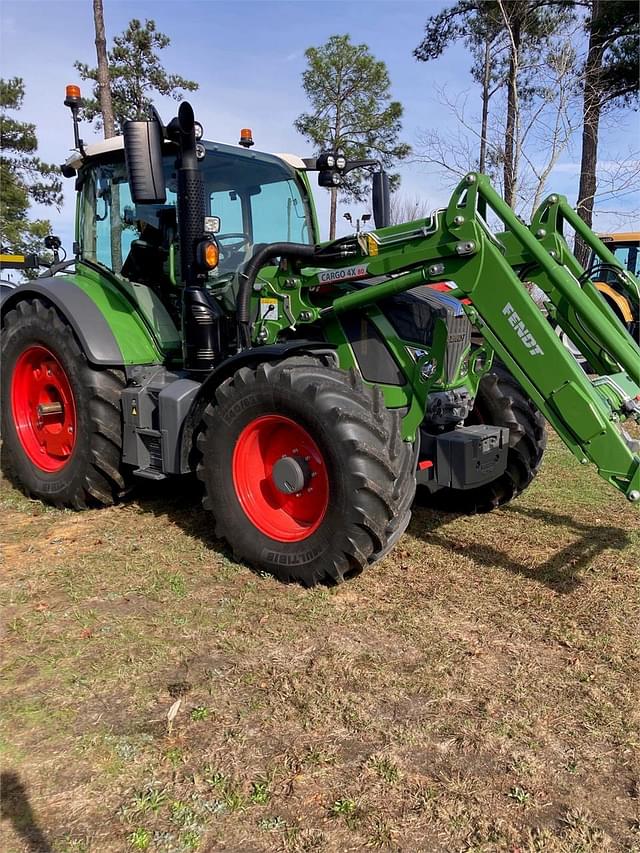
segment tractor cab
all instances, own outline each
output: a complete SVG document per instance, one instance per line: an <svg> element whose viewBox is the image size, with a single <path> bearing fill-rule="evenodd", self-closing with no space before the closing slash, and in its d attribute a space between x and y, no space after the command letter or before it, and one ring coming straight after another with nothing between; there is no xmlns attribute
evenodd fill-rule
<svg viewBox="0 0 640 853"><path fill-rule="evenodd" d="M618 268L601 263L596 252L591 252L588 268L597 289L619 319L637 341L640 335L640 291L637 286L637 279L640 272L640 231L600 235L600 238L620 264L631 276L621 276Z"/></svg>
<svg viewBox="0 0 640 853"><path fill-rule="evenodd" d="M81 160L76 155L67 162L68 167L78 169L80 194L78 232L79 254L83 259L107 268L128 281L148 286L156 292L173 315L178 310L180 279L176 154L171 144L165 144L163 154L164 204L135 204L129 187L122 136L86 148L86 156ZM309 244L317 240L317 229L308 182L302 171L305 163L290 155L270 155L212 142L203 142L201 160L205 197L205 213L219 246L219 263L207 274L207 287L227 287L232 298L238 272L252 255L257 245L282 241Z"/></svg>

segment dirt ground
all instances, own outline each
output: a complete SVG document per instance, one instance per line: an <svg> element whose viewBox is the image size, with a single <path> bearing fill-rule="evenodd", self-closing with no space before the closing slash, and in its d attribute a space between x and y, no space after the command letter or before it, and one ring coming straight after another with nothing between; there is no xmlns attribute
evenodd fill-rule
<svg viewBox="0 0 640 853"><path fill-rule="evenodd" d="M199 507L195 484L164 484L110 510L75 513L44 508L4 484L0 506L4 557L0 586L2 608L2 813L0 849L9 853L107 853L136 850L181 853L189 851L354 851L361 850L591 853L598 851L640 851L640 513L552 440L542 473L526 494L496 514L467 518L416 509L409 532L390 556L365 574L339 587L310 590L284 585L235 563L212 535L209 517Z"/></svg>

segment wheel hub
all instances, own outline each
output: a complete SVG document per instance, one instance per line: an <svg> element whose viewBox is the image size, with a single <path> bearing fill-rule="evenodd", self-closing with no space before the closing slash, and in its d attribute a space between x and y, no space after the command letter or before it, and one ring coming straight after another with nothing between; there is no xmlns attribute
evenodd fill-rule
<svg viewBox="0 0 640 853"><path fill-rule="evenodd" d="M305 539L318 529L323 520L329 504L329 480L324 456L313 437L304 427L287 417L270 414L253 419L240 433L234 450L232 464L233 482L240 505L247 516L260 532L279 542L296 542Z"/></svg>
<svg viewBox="0 0 640 853"><path fill-rule="evenodd" d="M14 368L11 384L11 399L14 424L20 443L31 462L43 471L50 473L60 470L68 461L72 454L76 439L76 416L75 403L69 379L63 367L55 355L41 344L28 347L19 357Z"/></svg>
<svg viewBox="0 0 640 853"><path fill-rule="evenodd" d="M272 471L272 480L276 488L282 493L287 495L300 493L310 482L312 473L309 463L303 458L299 456L282 456L274 465Z"/></svg>

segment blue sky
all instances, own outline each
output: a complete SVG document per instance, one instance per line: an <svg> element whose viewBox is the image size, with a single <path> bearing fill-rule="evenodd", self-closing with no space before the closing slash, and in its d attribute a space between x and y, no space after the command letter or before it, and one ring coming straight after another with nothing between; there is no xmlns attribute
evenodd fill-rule
<svg viewBox="0 0 640 853"><path fill-rule="evenodd" d="M293 120L308 107L300 84L306 46L322 44L331 34L350 33L354 41L367 43L375 56L387 62L394 96L404 104L403 139L415 146L419 133L433 123L441 127L455 127L453 118L438 102L435 89L445 86L450 93L468 93L471 101L479 97L469 75L470 57L463 46L454 46L440 60L426 64L415 61L411 52L420 41L425 19L447 5L439 0L418 3L411 0L344 0L340 2L250 0L185 0L142 2L131 0L103 0L108 41L125 28L131 17L152 18L173 42L162 54L166 69L199 82L200 90L189 95L207 138L236 144L240 127L252 127L257 149L311 154L309 147L293 128ZM0 65L2 77L19 76L25 79L26 95L22 118L36 122L42 158L61 163L72 145L71 117L63 104L65 84L79 81L72 62L76 59L95 65L92 0L1 0ZM604 124L599 157L608 162L627 154L639 136L638 114L627 112ZM423 165L415 162L402 165L402 191L427 198L430 207L442 206L448 198L441 177ZM567 195L574 204L577 187L579 140L576 136L573 150L565 153L548 186ZM66 181L66 205L59 215L52 209L46 214L69 248L71 239L73 214L73 181ZM163 117L174 114L176 102L161 99L156 102ZM316 192L322 223L326 223L326 192ZM601 230L616 225L615 218L607 212L597 221ZM366 209L353 204L341 207L357 215ZM637 207L637 198L626 198L620 205ZM93 133L86 125L82 131L87 142Z"/></svg>

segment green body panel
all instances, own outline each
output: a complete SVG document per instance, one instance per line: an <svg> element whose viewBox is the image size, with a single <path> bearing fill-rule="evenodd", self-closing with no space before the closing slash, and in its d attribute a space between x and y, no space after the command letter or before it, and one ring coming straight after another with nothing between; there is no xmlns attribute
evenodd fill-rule
<svg viewBox="0 0 640 853"><path fill-rule="evenodd" d="M169 354L179 348L180 344L175 328L166 311L155 294L145 286L120 283L113 275L83 263L78 263L76 273L64 278L70 280L94 302L105 318L122 352L124 365L163 363Z"/></svg>
<svg viewBox="0 0 640 853"><path fill-rule="evenodd" d="M407 409L402 421L402 434L405 439L413 441L424 419L428 398L431 392L466 386L471 396L475 396L481 377L490 365L490 359L484 360L482 370L475 369L473 365L465 369L467 352L463 353L456 375L451 382L444 382L444 362L441 355L445 350L447 341L447 330L445 322L438 319L434 332L432 346L428 348L400 338L385 315L374 306L368 306L366 316L383 338L396 363L405 377L405 383L401 386L376 383L383 391L386 407ZM358 367L356 358L346 334L337 317L326 322L325 333L328 341L336 345L341 366L346 369ZM427 378L421 369L433 360L436 364L435 369Z"/></svg>
<svg viewBox="0 0 640 853"><path fill-rule="evenodd" d="M420 354L416 355L416 342L401 339L385 316L375 305L381 299L425 283L425 276L422 270L408 273L389 282L356 290L347 285L312 301L310 287L318 286L318 269L312 268L303 271L309 279L308 286L292 288L289 282L280 287L277 267L262 269L258 283L256 336L261 344L276 342L286 322L305 315L305 323L321 321L326 340L336 346L341 366L348 369L358 365L349 341L338 319L341 314L359 307L380 334L406 380L403 386L375 383L382 389L387 407L408 409L402 421L403 438L413 441L423 420L428 397L431 392L465 386L474 397L481 378L491 365L491 353L485 351L481 368L461 369L467 353L462 353L461 366L452 381L445 382L443 376L444 365L442 355L447 345L447 330L443 321L437 320L432 347L420 347ZM275 300L278 304L278 313L272 312L273 319L260 319L262 306ZM436 369L427 380L422 376L422 366L435 359Z"/></svg>

